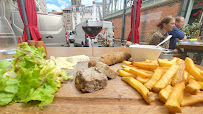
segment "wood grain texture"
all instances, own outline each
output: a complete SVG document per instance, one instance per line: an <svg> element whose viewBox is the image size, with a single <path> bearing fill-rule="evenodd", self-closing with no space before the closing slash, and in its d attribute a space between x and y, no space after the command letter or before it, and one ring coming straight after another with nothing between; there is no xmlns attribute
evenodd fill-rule
<svg viewBox="0 0 203 114"><path fill-rule="evenodd" d="M121 80L119 76L114 79L108 80L107 87L101 90L90 93L83 93L77 90L75 87L74 79L73 81L67 81L63 82L62 86L56 94L55 92L55 97L52 103L48 105L45 105L42 111L38 106L29 104L16 103L2 107L0 107L0 113L24 113L28 114L43 113L47 113L51 114L60 113L70 114L75 113L92 113L99 114L103 113L116 114L132 114L130 113L137 114L159 114L168 113L167 109L164 107L162 102L158 100L158 94L154 93L156 100L152 104L148 105L144 100L140 94L134 89L126 83ZM71 49L71 52L68 47L68 49L56 48L57 49L48 47L47 49L48 53L48 56L71 56L77 54L82 54L80 53L86 50L85 54L90 54L87 48L83 48ZM203 103L198 103L198 104L182 108L182 112L185 114L198 113L203 113ZM76 65L73 70L67 70L69 75L75 75L77 70L87 69L87 63L83 62ZM104 53L110 52L110 48L104 49L101 48L97 50L104 50L101 52L95 52L95 56ZM111 66L114 70L120 69L122 64L121 63ZM119 48L112 48L112 51L119 50ZM121 48L125 51L129 51L130 50ZM60 50L64 52L59 53L57 50ZM203 67L199 67L199 68L203 70ZM55 52L49 52L53 50ZM62 53L67 52L64 54Z"/></svg>
<svg viewBox="0 0 203 114"><path fill-rule="evenodd" d="M177 46L177 48L181 48L195 50L199 50L203 51L203 45L199 45L185 44L180 44Z"/></svg>

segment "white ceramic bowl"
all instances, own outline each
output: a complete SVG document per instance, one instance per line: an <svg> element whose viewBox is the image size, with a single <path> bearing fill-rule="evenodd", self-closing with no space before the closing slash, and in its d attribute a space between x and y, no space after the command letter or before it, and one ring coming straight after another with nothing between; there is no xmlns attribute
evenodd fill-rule
<svg viewBox="0 0 203 114"><path fill-rule="evenodd" d="M146 59L153 60L157 60L161 53L163 49L164 48L158 47L157 47L154 45L131 45L129 46L131 55L133 61L145 61Z"/></svg>

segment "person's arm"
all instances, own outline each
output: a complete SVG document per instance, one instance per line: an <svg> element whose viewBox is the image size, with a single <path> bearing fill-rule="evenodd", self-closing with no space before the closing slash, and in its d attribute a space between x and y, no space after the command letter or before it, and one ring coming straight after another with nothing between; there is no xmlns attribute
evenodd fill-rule
<svg viewBox="0 0 203 114"><path fill-rule="evenodd" d="M173 38L179 38L177 39L181 40L185 41L187 38L187 36L176 27L175 26L173 30L168 32L168 34L173 36Z"/></svg>
<svg viewBox="0 0 203 114"><path fill-rule="evenodd" d="M187 37L186 34L182 40L185 41L187 40Z"/></svg>
<svg viewBox="0 0 203 114"><path fill-rule="evenodd" d="M187 37L185 34L178 29L174 32L176 32L176 38L178 38L180 40L186 41Z"/></svg>

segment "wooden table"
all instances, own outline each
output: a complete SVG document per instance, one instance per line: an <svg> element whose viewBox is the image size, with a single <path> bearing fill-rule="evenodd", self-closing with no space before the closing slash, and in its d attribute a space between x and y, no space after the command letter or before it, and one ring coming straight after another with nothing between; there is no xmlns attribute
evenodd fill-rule
<svg viewBox="0 0 203 114"><path fill-rule="evenodd" d="M148 105L143 99L139 93L126 83L121 80L119 76L114 79L108 80L108 84L106 88L92 93L82 93L75 88L74 80L71 82L67 81L63 83L63 85L55 95L55 97L52 103L48 105L45 105L43 110L36 106L37 105L23 104L21 103L11 104L4 107L0 107L0 113L39 113L63 113L67 114L80 113L93 113L97 114L104 113L115 114L113 113L120 114L132 114L130 113L137 114L146 114L144 113L153 114L159 114L168 113L167 109L165 108L163 103L157 99L159 95L155 94L156 100L152 104ZM87 54L88 56L92 56L90 52L89 48L76 48L68 47L64 48L60 47L48 47L47 50L48 54L47 57L54 56L58 57L59 56L70 56L80 54ZM105 48L95 48L95 56L105 53L111 53L117 51L128 51L129 53L129 48L114 47L110 48ZM182 112L190 114L191 113L203 113L202 103L200 103L195 105L182 108ZM69 70L68 73L69 75L73 74L75 76L76 71L87 68L87 63L79 63L74 68L74 70ZM122 62L111 67L115 70L121 68ZM198 68L203 69L201 66Z"/></svg>
<svg viewBox="0 0 203 114"><path fill-rule="evenodd" d="M88 56L90 57L95 56L99 56L103 54L108 53L116 52L125 51L130 52L130 49L125 47L93 47L94 48L93 51L94 51L92 54L92 47L50 47L46 47L47 53L47 58L49 58L51 56L59 57L66 56L70 56L79 55L83 54Z"/></svg>
<svg viewBox="0 0 203 114"><path fill-rule="evenodd" d="M188 43L186 44L179 44L177 48L182 49L183 49L183 59L185 59L187 55L188 52L197 53L198 54L196 60L197 58L198 63L196 64L201 64L202 58L201 58L203 55L203 45L197 45L190 43L192 44Z"/></svg>

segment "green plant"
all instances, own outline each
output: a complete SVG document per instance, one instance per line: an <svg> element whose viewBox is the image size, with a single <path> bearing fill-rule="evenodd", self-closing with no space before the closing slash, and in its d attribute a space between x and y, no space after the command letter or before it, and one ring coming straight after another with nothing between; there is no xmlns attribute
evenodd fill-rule
<svg viewBox="0 0 203 114"><path fill-rule="evenodd" d="M196 38L197 34L201 27L201 23L200 23L196 21L194 22L190 25L188 24L181 29L181 31L187 36L187 40L188 39Z"/></svg>

